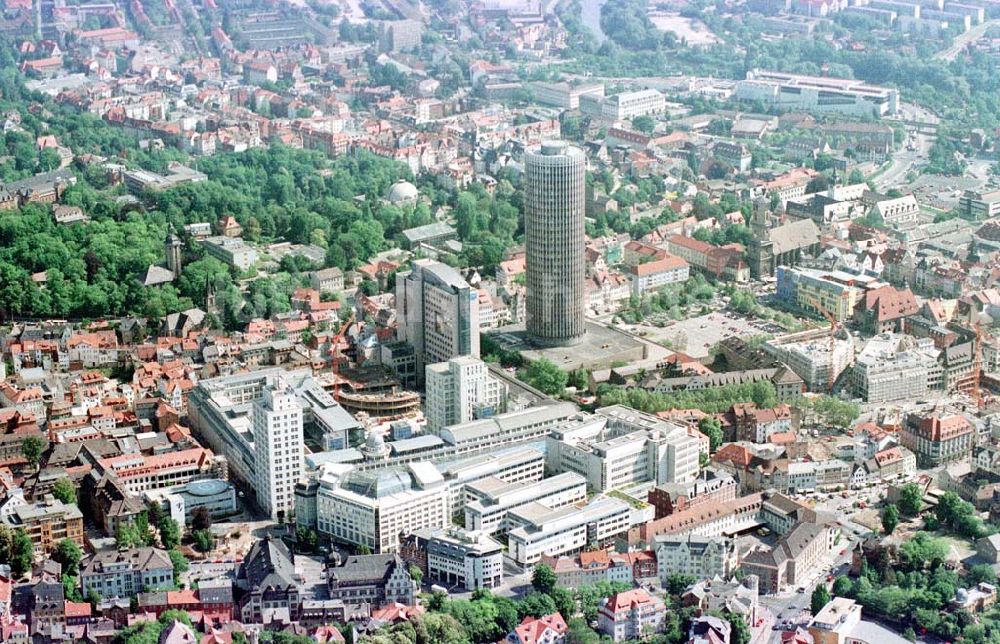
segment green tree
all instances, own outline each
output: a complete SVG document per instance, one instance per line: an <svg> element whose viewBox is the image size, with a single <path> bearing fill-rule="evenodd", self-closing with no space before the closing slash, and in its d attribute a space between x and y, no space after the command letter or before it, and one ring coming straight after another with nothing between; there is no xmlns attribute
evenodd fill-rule
<svg viewBox="0 0 1000 644"><path fill-rule="evenodd" d="M888 504L882 508L880 516L884 532L888 535L894 531L898 524L900 518L898 508L893 504Z"/></svg>
<svg viewBox="0 0 1000 644"><path fill-rule="evenodd" d="M835 596L848 598L852 596L853 592L853 585L850 578L846 576L838 576L834 581L832 590L832 594Z"/></svg>
<svg viewBox="0 0 1000 644"><path fill-rule="evenodd" d="M812 592L810 602L811 611L815 616L831 599L831 595L824 583L819 583Z"/></svg>
<svg viewBox="0 0 1000 644"><path fill-rule="evenodd" d="M674 596L678 596L684 592L693 584L697 581L694 576L674 573L668 576L667 583L667 590L670 595Z"/></svg>
<svg viewBox="0 0 1000 644"><path fill-rule="evenodd" d="M554 599L549 595L534 591L521 599L517 604L519 614L522 618L526 616L539 617L555 612L556 608Z"/></svg>
<svg viewBox="0 0 1000 644"><path fill-rule="evenodd" d="M969 572L968 579L970 583L975 584L983 583L996 584L997 582L997 577L992 567L987 564L979 564L972 567Z"/></svg>
<svg viewBox="0 0 1000 644"><path fill-rule="evenodd" d="M76 488L68 478L62 478L55 483L52 489L52 493L55 498L66 504L77 503L77 499Z"/></svg>
<svg viewBox="0 0 1000 644"><path fill-rule="evenodd" d="M901 488L899 493L898 508L903 515L909 517L916 516L922 506L922 501L923 493L919 485L915 483L908 483Z"/></svg>
<svg viewBox="0 0 1000 644"><path fill-rule="evenodd" d="M0 522L0 564L10 564L13 551L14 533L10 526L5 523Z"/></svg>
<svg viewBox="0 0 1000 644"><path fill-rule="evenodd" d="M310 528L303 526L298 526L296 530L296 538L297 542L302 549L308 552L313 552L317 546L318 540L318 536L315 531Z"/></svg>
<svg viewBox="0 0 1000 644"><path fill-rule="evenodd" d="M545 564L538 564L535 568L532 575L532 585L536 591L547 594L550 594L556 586L557 582L557 578L552 568Z"/></svg>
<svg viewBox="0 0 1000 644"><path fill-rule="evenodd" d="M168 551L168 553L173 567L175 582L179 580L180 576L189 569L189 564L187 559L184 554L175 548Z"/></svg>
<svg viewBox="0 0 1000 644"><path fill-rule="evenodd" d="M213 534L208 530L198 530L193 533L194 545L195 549L203 553L211 551L214 547L215 540Z"/></svg>
<svg viewBox="0 0 1000 644"><path fill-rule="evenodd" d="M552 589L550 594L555 604L557 610L565 619L569 619L577 613L576 599L574 593L570 590L565 588L557 587Z"/></svg>
<svg viewBox="0 0 1000 644"><path fill-rule="evenodd" d="M574 618L567 620L566 644L601 644L601 638L588 624L583 618Z"/></svg>
<svg viewBox="0 0 1000 644"><path fill-rule="evenodd" d="M23 528L19 528L14 534L10 564L15 578L20 578L31 569L34 558L34 547L29 537Z"/></svg>
<svg viewBox="0 0 1000 644"><path fill-rule="evenodd" d="M717 418L710 416L706 416L700 420L698 426L699 430L709 438L710 442L710 448L712 452L716 451L723 441L723 435L721 421Z"/></svg>
<svg viewBox="0 0 1000 644"><path fill-rule="evenodd" d="M565 390L568 380L568 374L546 358L541 358L531 362L523 373L523 380L544 393L551 396L561 395Z"/></svg>
<svg viewBox="0 0 1000 644"><path fill-rule="evenodd" d="M180 543L181 537L180 528L177 522L169 516L164 515L160 518L158 526L161 543L165 549L170 550L177 547Z"/></svg>
<svg viewBox="0 0 1000 644"><path fill-rule="evenodd" d="M743 616L737 613L731 613L728 619L731 627L731 644L748 644L750 640L751 634L748 626Z"/></svg>
<svg viewBox="0 0 1000 644"><path fill-rule="evenodd" d="M641 116L638 116L632 119L632 126L638 131L647 134L652 134L655 128L656 123L652 117L645 115Z"/></svg>
<svg viewBox="0 0 1000 644"><path fill-rule="evenodd" d="M22 441L21 448L22 455L24 456L30 466L34 468L38 466L40 459L45 447L45 442L40 436L28 436Z"/></svg>
<svg viewBox="0 0 1000 644"><path fill-rule="evenodd" d="M420 587L422 583L423 575L423 571L417 566L411 564L408 569L409 574L418 587Z"/></svg>
<svg viewBox="0 0 1000 644"><path fill-rule="evenodd" d="M63 572L70 576L76 576L79 570L79 564L83 555L82 551L78 545L71 539L66 538L59 542L52 555L53 559L61 564Z"/></svg>

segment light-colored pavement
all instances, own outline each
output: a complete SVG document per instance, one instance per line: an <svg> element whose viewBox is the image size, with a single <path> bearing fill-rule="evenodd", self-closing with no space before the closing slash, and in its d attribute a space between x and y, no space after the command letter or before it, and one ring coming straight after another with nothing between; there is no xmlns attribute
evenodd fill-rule
<svg viewBox="0 0 1000 644"><path fill-rule="evenodd" d="M957 36L954 40L952 46L935 54L934 58L940 60L953 61L962 50L968 45L983 37L987 30L992 26L1000 26L1000 19L988 20L964 33Z"/></svg>

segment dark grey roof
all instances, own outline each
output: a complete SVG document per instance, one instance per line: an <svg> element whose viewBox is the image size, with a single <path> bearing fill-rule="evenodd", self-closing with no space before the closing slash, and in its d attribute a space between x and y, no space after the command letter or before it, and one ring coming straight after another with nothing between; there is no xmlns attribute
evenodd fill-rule
<svg viewBox="0 0 1000 644"><path fill-rule="evenodd" d="M245 558L239 572L239 578L246 581L248 588L252 590L263 590L267 588L284 588L296 585L294 579L294 564L292 556L287 547L282 541L273 539L269 537L256 542Z"/></svg>
<svg viewBox="0 0 1000 644"><path fill-rule="evenodd" d="M377 582L385 579L395 567L403 563L397 554L376 554L374 555L360 555L348 557L340 567L329 569L328 574L331 579L341 583Z"/></svg>

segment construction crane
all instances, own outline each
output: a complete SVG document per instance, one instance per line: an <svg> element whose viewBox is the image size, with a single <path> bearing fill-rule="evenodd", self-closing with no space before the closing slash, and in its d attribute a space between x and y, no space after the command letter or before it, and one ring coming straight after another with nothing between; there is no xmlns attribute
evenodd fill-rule
<svg viewBox="0 0 1000 644"><path fill-rule="evenodd" d="M355 320L355 313L352 311L337 333L331 340L331 353L332 371L334 377L335 398L339 396L342 377L339 376L343 363L348 360L344 354L347 343L345 339L348 330Z"/></svg>

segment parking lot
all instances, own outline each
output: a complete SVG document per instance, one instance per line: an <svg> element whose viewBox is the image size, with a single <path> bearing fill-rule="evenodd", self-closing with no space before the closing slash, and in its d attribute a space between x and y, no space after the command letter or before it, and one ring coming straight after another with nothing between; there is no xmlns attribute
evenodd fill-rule
<svg viewBox="0 0 1000 644"><path fill-rule="evenodd" d="M710 348L722 340L736 335L745 339L763 334L774 335L783 331L779 326L766 320L750 320L739 314L722 311L673 322L668 326L662 328L648 325L626 325L627 329L652 341L661 343L675 350L684 352L696 359L708 357Z"/></svg>

